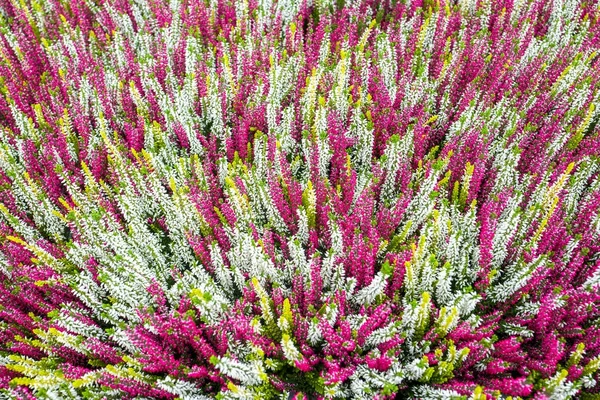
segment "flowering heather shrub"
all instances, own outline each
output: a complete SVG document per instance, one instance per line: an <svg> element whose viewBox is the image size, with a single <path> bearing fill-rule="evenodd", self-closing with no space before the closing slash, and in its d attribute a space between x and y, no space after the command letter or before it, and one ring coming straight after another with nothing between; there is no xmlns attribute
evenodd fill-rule
<svg viewBox="0 0 600 400"><path fill-rule="evenodd" d="M600 5L597 0L406 0L402 1L262 0L0 0L0 399L199 399L354 398L359 399L514 398L556 399L600 397L600 147Z"/></svg>

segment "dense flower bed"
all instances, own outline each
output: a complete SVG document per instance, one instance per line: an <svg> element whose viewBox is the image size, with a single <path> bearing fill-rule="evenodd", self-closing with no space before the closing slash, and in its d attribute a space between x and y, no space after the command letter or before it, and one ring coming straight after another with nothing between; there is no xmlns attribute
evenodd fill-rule
<svg viewBox="0 0 600 400"><path fill-rule="evenodd" d="M406 399L467 398L599 399L600 355L600 71L600 3L596 0L281 0L0 0L0 398L5 399L272 399L281 398Z"/></svg>

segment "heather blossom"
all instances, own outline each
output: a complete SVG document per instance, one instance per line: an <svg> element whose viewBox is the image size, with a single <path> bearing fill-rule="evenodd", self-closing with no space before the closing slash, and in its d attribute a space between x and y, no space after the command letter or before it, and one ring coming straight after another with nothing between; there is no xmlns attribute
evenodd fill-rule
<svg viewBox="0 0 600 400"><path fill-rule="evenodd" d="M600 7L598 0L242 0L0 0L0 399L525 399L596 399L600 394Z"/></svg>

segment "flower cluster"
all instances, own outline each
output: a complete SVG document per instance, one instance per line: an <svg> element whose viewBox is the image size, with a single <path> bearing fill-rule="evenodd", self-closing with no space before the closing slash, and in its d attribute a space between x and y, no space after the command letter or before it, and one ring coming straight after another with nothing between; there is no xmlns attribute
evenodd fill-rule
<svg viewBox="0 0 600 400"><path fill-rule="evenodd" d="M492 398L593 399L600 397L600 17L599 0L0 0L0 399L300 399L488 399Z"/></svg>

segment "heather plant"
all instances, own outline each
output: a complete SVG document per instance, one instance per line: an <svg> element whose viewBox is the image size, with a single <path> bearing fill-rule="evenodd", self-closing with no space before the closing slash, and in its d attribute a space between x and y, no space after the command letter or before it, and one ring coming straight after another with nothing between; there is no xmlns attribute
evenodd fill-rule
<svg viewBox="0 0 600 400"><path fill-rule="evenodd" d="M600 393L600 70L600 3L596 0L242 0L0 0L0 399L480 399L599 399Z"/></svg>

